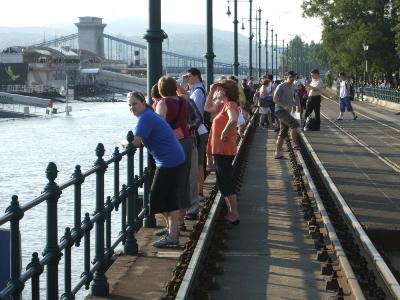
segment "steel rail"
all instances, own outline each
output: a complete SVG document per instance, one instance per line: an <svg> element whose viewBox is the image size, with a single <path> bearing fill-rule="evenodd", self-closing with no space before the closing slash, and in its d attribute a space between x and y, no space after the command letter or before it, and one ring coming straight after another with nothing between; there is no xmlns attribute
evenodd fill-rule
<svg viewBox="0 0 400 300"><path fill-rule="evenodd" d="M365 298L361 288L343 248L323 203L313 179L301 153L297 151L297 156L301 164L308 183L309 187L313 194L315 202L317 206L323 222L324 226L327 231L328 235L333 247L340 265L344 273L351 291L351 292L355 299L360 300L364 300ZM304 142L306 138L302 132L301 136Z"/></svg>
<svg viewBox="0 0 400 300"><path fill-rule="evenodd" d="M395 299L400 299L400 286L396 279L385 262L360 224L345 200L331 178L309 142L303 133L301 133L306 148L318 169L320 174L332 197L337 204L340 210L342 211L346 221L353 229L357 238L359 239L360 243L369 257L385 284L388 290Z"/></svg>
<svg viewBox="0 0 400 300"><path fill-rule="evenodd" d="M400 133L400 129L394 127L387 124L381 122L358 111L357 110L357 114L362 116L370 120L374 121L379 124L383 126L387 127L399 133ZM336 104L338 104L338 101L336 101L330 97L325 95L322 95L323 98L325 98L330 101Z"/></svg>
<svg viewBox="0 0 400 300"><path fill-rule="evenodd" d="M366 149L384 163L398 173L400 173L400 166L388 158L384 157L380 152L376 150L372 147L365 143L360 139L350 132L329 119L328 116L321 112L321 115L325 118L332 124L340 130L347 135L354 141Z"/></svg>
<svg viewBox="0 0 400 300"><path fill-rule="evenodd" d="M194 282L197 276L198 272L201 267L202 260L205 256L207 250L206 250L213 232L213 228L217 220L216 220L221 207L221 203L223 203L223 198L219 190L218 192L209 213L205 224L203 228L191 258L183 279L180 286L175 299L180 300L188 299ZM244 138L239 141L237 154L234 159L232 163L234 167L235 167L243 151L245 144L245 142L249 136L251 127L253 127L255 122L255 117L258 113L258 109L257 109L250 121L244 133Z"/></svg>

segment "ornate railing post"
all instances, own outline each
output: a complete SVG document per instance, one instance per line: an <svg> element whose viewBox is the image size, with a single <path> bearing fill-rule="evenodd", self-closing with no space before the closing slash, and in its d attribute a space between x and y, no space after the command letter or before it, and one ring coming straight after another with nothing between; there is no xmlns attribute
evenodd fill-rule
<svg viewBox="0 0 400 300"><path fill-rule="evenodd" d="M65 233L61 240L61 241L65 241L67 244L65 248L64 263L65 264L64 269L64 281L65 291L61 297L62 300L74 300L75 298L74 294L71 291L71 248L74 244L74 242L71 235L71 231L69 227L65 228Z"/></svg>
<svg viewBox="0 0 400 300"><path fill-rule="evenodd" d="M144 164L144 148L142 145L139 149L139 177L142 178L143 178Z"/></svg>
<svg viewBox="0 0 400 300"><path fill-rule="evenodd" d="M32 254L31 262L27 265L26 270L33 268L35 269L35 273L32 277L31 282L31 292L32 300L39 300L40 298L40 282L39 277L42 273L44 269L44 268L40 263L40 262L37 251Z"/></svg>
<svg viewBox="0 0 400 300"><path fill-rule="evenodd" d="M143 219L143 227L146 228L155 228L157 224L154 215L150 214L150 208L149 197L150 189L152 181L152 175L148 168L145 168L144 173L144 183L143 194L144 192L143 199L143 207L145 210L145 215Z"/></svg>
<svg viewBox="0 0 400 300"><path fill-rule="evenodd" d="M78 248L80 245L80 241L83 236L83 232L81 228L81 186L84 181L84 178L82 174L80 165L76 165L74 173L71 176L77 180L74 186L74 227L72 230L72 234L76 234L78 238L75 240L75 244Z"/></svg>
<svg viewBox="0 0 400 300"><path fill-rule="evenodd" d="M94 274L93 281L91 288L91 294L94 296L107 296L109 293L109 287L106 275L105 276L106 266L104 251L104 226L105 218L106 214L104 204L104 176L107 166L103 158L105 151L103 144L99 143L96 149L96 156L98 157L95 163L95 166L100 168L96 172L96 207L95 214L100 214L100 218L96 221L96 225L95 254L95 262L100 264L100 266Z"/></svg>
<svg viewBox="0 0 400 300"><path fill-rule="evenodd" d="M125 235L125 237L122 242L123 245L127 244L126 243L126 227L127 229L126 220L126 202L127 188L125 184L122 185L121 195L122 199L121 204L121 235Z"/></svg>
<svg viewBox="0 0 400 300"><path fill-rule="evenodd" d="M127 180L128 190L127 213L127 221L128 225L127 232L127 237L126 242L124 246L124 250L125 254L133 255L137 255L138 251L138 245L135 236L135 219L138 217L134 215L136 206L134 195L134 156L136 149L133 144L134 137L132 131L129 131L127 135L128 144L127 149Z"/></svg>
<svg viewBox="0 0 400 300"><path fill-rule="evenodd" d="M47 167L46 172L46 176L49 181L45 188L45 192L51 193L47 201L47 243L42 256L50 255L51 258L47 265L47 299L58 299L58 264L62 254L58 246L58 215L57 208L58 200L62 192L55 181L58 172L56 164L52 162L50 162Z"/></svg>
<svg viewBox="0 0 400 300"><path fill-rule="evenodd" d="M91 231L93 227L93 223L91 221L89 213L85 213L85 217L82 223L82 227L85 227L84 234L84 271L81 275L81 277L86 277L85 286L86 289L89 289L89 286L92 279L92 275L90 271L90 231Z"/></svg>
<svg viewBox="0 0 400 300"><path fill-rule="evenodd" d="M13 194L12 199L10 206L6 209L6 213L13 213L13 217L10 222L11 246L10 244L11 258L11 277L8 283L16 286L16 291L12 295L12 299L18 300L22 299L21 297L21 293L24 287L24 283L20 281L21 269L21 239L19 227L19 221L23 218L24 214L19 205L18 196L14 195Z"/></svg>
<svg viewBox="0 0 400 300"><path fill-rule="evenodd" d="M108 196L106 202L106 251L107 255L106 257L107 263L107 265L110 265L111 258L114 253L114 250L112 249L111 240L111 225L112 227L111 218L112 212L114 208L114 206L111 200L111 196Z"/></svg>
<svg viewBox="0 0 400 300"><path fill-rule="evenodd" d="M119 148L117 147L116 146L113 155L114 159L115 157L114 166L114 197L116 200L119 199L119 187L120 183L119 164L122 158L120 155ZM118 211L119 205L117 204L115 208L116 211Z"/></svg>

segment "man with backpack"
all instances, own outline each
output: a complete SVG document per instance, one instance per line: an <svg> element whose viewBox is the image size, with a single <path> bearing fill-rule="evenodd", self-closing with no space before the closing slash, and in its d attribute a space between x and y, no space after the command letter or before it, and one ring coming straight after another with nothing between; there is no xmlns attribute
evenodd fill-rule
<svg viewBox="0 0 400 300"><path fill-rule="evenodd" d="M354 111L352 107L351 101L354 96L354 88L352 88L352 84L348 79L346 72L340 72L339 74L340 78L339 105L340 112L339 117L335 121L339 121L343 120L343 115L345 111L346 107L348 112L351 112L353 116L353 120L357 120L357 116Z"/></svg>
<svg viewBox="0 0 400 300"><path fill-rule="evenodd" d="M183 80L189 84L190 88L189 94L191 99L194 101L198 109L203 116L203 124L201 124L197 130L196 134L197 138L198 164L198 175L199 197L199 201L204 199L203 193L204 177L204 160L206 153L206 147L208 139L208 130L204 123L211 122L209 114L205 113L204 109L206 98L206 94L204 85L202 79L200 70L196 68L191 68L187 70L186 76L184 74ZM187 215L187 219L195 219L197 216L197 211L195 214L190 209Z"/></svg>

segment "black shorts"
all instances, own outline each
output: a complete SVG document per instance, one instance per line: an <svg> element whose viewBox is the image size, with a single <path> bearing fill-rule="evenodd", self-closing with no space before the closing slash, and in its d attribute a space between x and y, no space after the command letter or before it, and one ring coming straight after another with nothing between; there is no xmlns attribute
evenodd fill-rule
<svg viewBox="0 0 400 300"><path fill-rule="evenodd" d="M236 194L235 187L233 180L233 168L232 163L235 156L221 155L214 155L214 161L216 172L216 179L218 188L224 197L230 196Z"/></svg>
<svg viewBox="0 0 400 300"><path fill-rule="evenodd" d="M179 177L182 170L183 164L179 165L179 166L171 168L156 168L149 196L150 208L150 214L152 214L175 211L179 209L178 190L177 178Z"/></svg>
<svg viewBox="0 0 400 300"><path fill-rule="evenodd" d="M190 195L189 182L191 163L191 156L193 149L193 142L191 137L179 140L183 148L185 155L185 162L183 163L179 177L175 177L175 182L174 184L178 186L178 201L180 209L184 209L190 207L190 201L191 203Z"/></svg>

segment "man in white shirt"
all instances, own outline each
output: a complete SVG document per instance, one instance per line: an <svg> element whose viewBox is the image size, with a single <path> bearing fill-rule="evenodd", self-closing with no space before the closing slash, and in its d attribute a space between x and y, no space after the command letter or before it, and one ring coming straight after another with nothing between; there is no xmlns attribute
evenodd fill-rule
<svg viewBox="0 0 400 300"><path fill-rule="evenodd" d="M305 85L308 91L308 99L306 105L306 109L304 117L305 121L310 116L313 111L314 111L317 127L315 130L319 130L320 126L320 115L321 97L321 93L323 89L323 83L321 79L320 80L319 71L315 69L311 71L312 82ZM303 128L306 125L304 124Z"/></svg>
<svg viewBox="0 0 400 300"><path fill-rule="evenodd" d="M343 115L345 111L346 107L348 112L351 112L353 116L353 120L354 120L358 119L352 107L351 101L350 98L350 84L351 84L348 79L347 74L344 72L340 72L339 77L340 75L340 81L339 102L339 106L340 112L339 116L336 120L338 121L343 120Z"/></svg>
<svg viewBox="0 0 400 300"><path fill-rule="evenodd" d="M202 116L204 116L204 109L206 98L205 88L202 79L200 70L196 68L190 68L185 76L184 75L185 79L191 88L189 92L190 97L195 103L198 109ZM204 199L203 193L204 177L204 160L206 151L206 147L208 139L208 131L205 125L201 124L197 130L197 137L198 167L198 182L199 200ZM198 204L194 204L188 211L186 219L196 219L198 207Z"/></svg>

